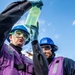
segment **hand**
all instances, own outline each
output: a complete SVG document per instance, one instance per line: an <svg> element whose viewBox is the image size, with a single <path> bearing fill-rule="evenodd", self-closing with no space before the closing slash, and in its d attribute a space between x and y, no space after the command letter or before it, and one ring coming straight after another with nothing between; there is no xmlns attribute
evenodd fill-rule
<svg viewBox="0 0 75 75"><path fill-rule="evenodd" d="M38 40L38 36L39 34L38 29L39 31L39 25L37 21L37 26L31 25L30 30L30 39L31 41Z"/></svg>
<svg viewBox="0 0 75 75"><path fill-rule="evenodd" d="M42 0L29 0L27 1L31 1L29 2L33 5L32 6L42 7L43 5L43 4Z"/></svg>

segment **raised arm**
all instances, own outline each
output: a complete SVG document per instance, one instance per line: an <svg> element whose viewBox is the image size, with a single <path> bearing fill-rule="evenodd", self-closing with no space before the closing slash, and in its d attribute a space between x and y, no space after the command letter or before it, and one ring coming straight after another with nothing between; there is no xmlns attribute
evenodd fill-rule
<svg viewBox="0 0 75 75"><path fill-rule="evenodd" d="M28 2L24 1L16 1L18 2L14 2L7 6L7 7L0 15L0 48L2 46L5 40L8 35L8 34L12 27L21 17L26 11L32 7L32 4L31 3L27 1Z"/></svg>
<svg viewBox="0 0 75 75"><path fill-rule="evenodd" d="M33 61L34 67L34 71L36 75L48 75L48 63L46 58L39 44L37 38L38 40L38 35L39 31L38 33L39 28L39 24L37 22L37 27L32 25L31 26L30 30L31 34L32 47L33 51Z"/></svg>
<svg viewBox="0 0 75 75"><path fill-rule="evenodd" d="M48 75L48 65L47 60L43 52L42 51L40 46L37 40L36 40L32 42L33 53L33 57L34 67L34 71L36 75Z"/></svg>

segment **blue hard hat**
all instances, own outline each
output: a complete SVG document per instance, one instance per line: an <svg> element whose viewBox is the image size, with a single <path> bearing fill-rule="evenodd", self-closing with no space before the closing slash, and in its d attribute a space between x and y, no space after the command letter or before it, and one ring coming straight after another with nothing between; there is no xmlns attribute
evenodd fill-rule
<svg viewBox="0 0 75 75"><path fill-rule="evenodd" d="M10 32L10 33L13 32L16 30L20 30L24 31L27 35L28 39L25 44L25 45L29 43L30 39L29 37L29 33L26 27L22 25L18 25L18 26L13 27ZM9 36L11 35L9 34L7 38L8 42L10 42Z"/></svg>
<svg viewBox="0 0 75 75"><path fill-rule="evenodd" d="M40 42L40 46L45 45L51 45L52 46L54 51L57 51L58 49L58 48L54 43L52 39L47 37L45 37L41 39Z"/></svg>

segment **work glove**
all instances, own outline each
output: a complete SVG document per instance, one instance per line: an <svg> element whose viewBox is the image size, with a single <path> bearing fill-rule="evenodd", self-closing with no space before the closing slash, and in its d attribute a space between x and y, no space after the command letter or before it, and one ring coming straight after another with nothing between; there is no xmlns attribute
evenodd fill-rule
<svg viewBox="0 0 75 75"><path fill-rule="evenodd" d="M33 5L31 6L35 6L39 7L43 6L43 4L42 0L26 0L31 2L30 3Z"/></svg>
<svg viewBox="0 0 75 75"><path fill-rule="evenodd" d="M30 28L30 39L31 41L38 40L39 30L39 25L37 21L37 26L31 25Z"/></svg>

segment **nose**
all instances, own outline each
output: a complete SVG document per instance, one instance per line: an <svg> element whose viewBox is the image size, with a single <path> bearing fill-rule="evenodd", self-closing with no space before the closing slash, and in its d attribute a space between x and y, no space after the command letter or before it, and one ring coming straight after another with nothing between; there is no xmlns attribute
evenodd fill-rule
<svg viewBox="0 0 75 75"><path fill-rule="evenodd" d="M24 38L23 34L20 34L19 38L21 39L25 39Z"/></svg>
<svg viewBox="0 0 75 75"><path fill-rule="evenodd" d="M45 54L46 51L43 47L42 49Z"/></svg>
<svg viewBox="0 0 75 75"><path fill-rule="evenodd" d="M20 37L23 37L23 34L20 34Z"/></svg>

